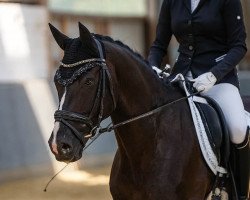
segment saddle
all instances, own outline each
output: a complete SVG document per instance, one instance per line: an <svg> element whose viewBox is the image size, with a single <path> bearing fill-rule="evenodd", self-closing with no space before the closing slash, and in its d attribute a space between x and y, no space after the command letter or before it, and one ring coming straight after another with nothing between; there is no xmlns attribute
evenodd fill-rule
<svg viewBox="0 0 250 200"><path fill-rule="evenodd" d="M186 82L182 74L178 74L171 82L174 83L178 83L180 88L186 93L186 96L189 96L188 101L192 116L197 136L203 156L207 164L211 170L215 175L222 174L227 174L228 165L229 161L230 153L230 142L228 129L226 123L225 118L221 109L217 103L212 99L208 97L197 96L191 96L193 93L194 93L193 88L189 82Z"/></svg>
<svg viewBox="0 0 250 200"><path fill-rule="evenodd" d="M234 155L230 155L231 147L230 143L228 127L226 123L224 115L219 105L212 99L208 97L204 97L199 95L191 95L196 93L190 82L186 81L182 74L178 74L171 82L178 83L180 87L185 93L188 98L188 102L190 109L201 151L203 155L204 159L209 167L216 177L211 193L208 195L207 200L224 199L228 199L228 194L225 186L229 180L233 186L232 192L233 196L237 197L237 191L235 186L235 182L232 167L230 166L234 165ZM246 116L248 125L250 125L250 113L245 111Z"/></svg>

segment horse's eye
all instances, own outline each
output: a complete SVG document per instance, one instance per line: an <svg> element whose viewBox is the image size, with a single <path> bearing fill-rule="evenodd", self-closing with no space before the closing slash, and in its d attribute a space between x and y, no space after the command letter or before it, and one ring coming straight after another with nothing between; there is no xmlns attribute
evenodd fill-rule
<svg viewBox="0 0 250 200"><path fill-rule="evenodd" d="M85 82L85 85L89 86L93 85L94 81L93 79L89 78L87 78Z"/></svg>

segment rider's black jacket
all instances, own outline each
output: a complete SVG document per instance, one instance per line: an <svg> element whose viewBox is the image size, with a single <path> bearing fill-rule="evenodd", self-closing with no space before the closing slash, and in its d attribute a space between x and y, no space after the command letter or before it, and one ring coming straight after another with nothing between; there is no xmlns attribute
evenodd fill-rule
<svg viewBox="0 0 250 200"><path fill-rule="evenodd" d="M190 70L192 71L194 77L210 71L216 76L217 82L230 83L238 87L238 80L236 66L244 56L247 50L245 42L246 34L243 19L243 15L240 0L201 0L198 6L192 14L191 9L191 0L164 0L161 10L157 27L156 38L150 49L150 51L148 59L151 66L160 66L163 58L165 55L172 35L174 35L180 45L178 50L180 54L172 70L172 74L182 73L183 74Z"/></svg>

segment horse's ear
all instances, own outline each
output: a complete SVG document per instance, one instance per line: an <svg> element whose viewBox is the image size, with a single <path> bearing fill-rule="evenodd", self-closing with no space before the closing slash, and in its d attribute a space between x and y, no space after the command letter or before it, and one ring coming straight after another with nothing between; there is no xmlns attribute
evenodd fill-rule
<svg viewBox="0 0 250 200"><path fill-rule="evenodd" d="M70 39L70 38L62 33L51 24L49 22L49 26L53 36L57 43L61 48L61 49L65 50L67 41Z"/></svg>
<svg viewBox="0 0 250 200"><path fill-rule="evenodd" d="M96 44L93 37L89 31L84 25L79 22L79 29L80 35L80 39L83 45L86 46L86 47L94 52L97 52L96 45Z"/></svg>

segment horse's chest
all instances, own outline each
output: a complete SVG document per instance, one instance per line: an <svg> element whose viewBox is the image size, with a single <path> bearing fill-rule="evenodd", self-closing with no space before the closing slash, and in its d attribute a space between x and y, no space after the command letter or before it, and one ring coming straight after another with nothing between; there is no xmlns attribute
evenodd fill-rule
<svg viewBox="0 0 250 200"><path fill-rule="evenodd" d="M114 200L119 199L141 200L145 199L149 200L162 199L166 199L171 197L171 200L176 199L174 190L173 185L168 182L165 176L156 169L152 169L151 171L138 173L134 174L129 170L125 172L121 171L121 172L114 175L111 174L110 185L111 193ZM166 193L167 189L169 191Z"/></svg>

